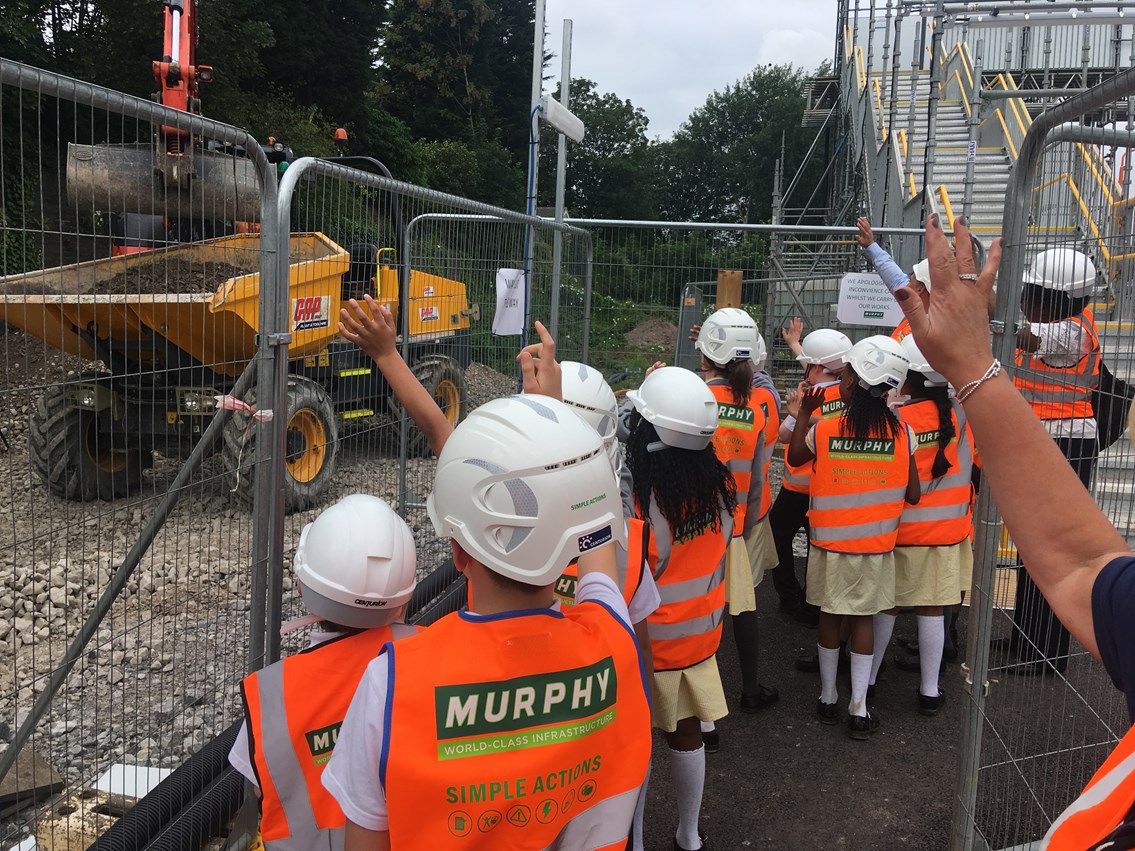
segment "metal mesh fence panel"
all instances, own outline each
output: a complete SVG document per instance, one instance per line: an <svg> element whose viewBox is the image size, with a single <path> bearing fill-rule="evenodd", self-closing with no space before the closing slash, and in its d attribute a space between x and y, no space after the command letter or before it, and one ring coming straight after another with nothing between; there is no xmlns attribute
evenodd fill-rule
<svg viewBox="0 0 1135 851"><path fill-rule="evenodd" d="M1048 368L1076 366L1078 370L1093 359L1091 334L1071 334L1068 355L1061 361L1050 325L1076 315L1092 317L1105 367L1121 380L1129 379L1133 351L1129 308L1133 295L1129 260L1132 250L1125 178L1107 164L1133 143L1130 132L1105 131L1091 124L1108 120L1130 125L1125 97L1133 84L1129 71L1098 91L1085 94L1036 120L1023 146L1005 204L1005 257L999 277L997 318L1005 327L995 338L1003 362L1015 362L1012 372L1062 450L1118 530L1131 542L1132 449L1120 423L1110 446L1096 443L1112 406L1122 421L1129 403L1121 388L1104 383L1096 394L1074 391L1066 380L1053 380ZM1040 839L1057 816L1074 799L1129 725L1126 706L1105 671L1060 625L1023 571L1011 540L1001 531L991 499L982 503L971 614L970 656L972 668L973 686L955 847L1022 848ZM1083 298L1055 298L1029 284L1045 280L1058 285L1084 281ZM1021 327L1038 334L1045 351L1030 357L1013 337ZM1062 270L1044 264L1044 252L1072 250Z"/></svg>
<svg viewBox="0 0 1135 851"><path fill-rule="evenodd" d="M584 356L590 240L580 229L558 227L563 250L560 273L553 277L552 260L556 227L542 220L413 187L347 167L305 160L291 167L304 175L284 184L292 232L317 234L337 245L339 261L333 286L310 292L292 279L286 328L291 334L286 379L289 397L285 426L284 503L290 512L283 526L280 619L286 621L305 612L290 575L291 554L302 530L325 506L347 494L359 492L380 496L402 511L415 536L419 579L432 587L449 573L433 574L451 557L448 542L437 538L425 509L436 462L429 438L410 420L369 352L334 335L342 308L368 295L391 312L390 352L396 351L454 426L483 402L519 391L517 356L523 342L535 341L532 322L556 319L557 355L562 361ZM438 599L415 611L415 617L435 618L461 604L462 580L444 583L435 590ZM325 427L302 432L310 406L296 388L325 400L324 413L313 414ZM303 636L297 633L286 642L285 652L302 645Z"/></svg>
<svg viewBox="0 0 1135 851"><path fill-rule="evenodd" d="M250 584L265 566L254 557L253 516L238 494L214 398L252 385L260 273L273 270L273 251L263 252L260 238L275 241L271 222L275 177L262 152L244 132L0 59L0 348L0 529L0 724L4 731L0 768L17 791L0 806L7 833L19 834L38 818L41 841L88 842L100 828L89 791L146 788L239 716L238 686L257 642L250 642Z"/></svg>

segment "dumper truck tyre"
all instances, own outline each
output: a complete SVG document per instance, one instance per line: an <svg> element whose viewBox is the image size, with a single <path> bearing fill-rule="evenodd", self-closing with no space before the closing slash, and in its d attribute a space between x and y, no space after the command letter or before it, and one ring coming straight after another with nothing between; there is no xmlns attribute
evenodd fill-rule
<svg viewBox="0 0 1135 851"><path fill-rule="evenodd" d="M98 430L98 413L74 408L72 399L73 388L66 384L47 387L29 418L29 453L33 468L55 496L75 501L108 500L129 496L140 488L144 470L154 465L150 448L140 446L128 447L112 446L108 438ZM78 378L79 383L97 381L99 376L88 375Z"/></svg>
<svg viewBox="0 0 1135 851"><path fill-rule="evenodd" d="M466 399L466 386L464 373L457 361L447 356L433 354L424 356L412 364L413 373L444 413L450 424L455 426L463 420L467 412ZM410 457L425 457L430 455L431 451L427 437L411 421L408 438L408 453ZM388 402L390 416L397 421L408 415L392 393Z"/></svg>
<svg viewBox="0 0 1135 851"><path fill-rule="evenodd" d="M338 422L330 397L320 385L302 376L292 376L288 378L287 397L287 426L285 448L285 509L288 513L307 509L322 502L329 488L337 466ZM251 509L254 502L255 488L256 429L248 430L249 414L235 411L224 431L223 458L227 468L236 479L235 490L241 501ZM250 390L243 400L255 408L255 390Z"/></svg>

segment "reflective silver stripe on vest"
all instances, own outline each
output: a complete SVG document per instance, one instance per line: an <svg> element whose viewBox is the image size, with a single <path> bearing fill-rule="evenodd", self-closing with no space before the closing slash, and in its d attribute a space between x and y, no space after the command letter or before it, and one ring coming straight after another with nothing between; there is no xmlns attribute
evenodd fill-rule
<svg viewBox="0 0 1135 851"><path fill-rule="evenodd" d="M827 496L811 496L811 509L818 510L851 509L869 507L890 503L905 498L906 486L903 487Z"/></svg>
<svg viewBox="0 0 1135 851"><path fill-rule="evenodd" d="M724 581L725 569L724 559L712 574L670 584L659 584L658 589L662 605L680 603L707 595L718 585Z"/></svg>
<svg viewBox="0 0 1135 851"><path fill-rule="evenodd" d="M659 623L652 621L649 626L649 632L651 640L674 640L694 636L703 635L713 631L721 624L725 606L721 606L711 613L675 623Z"/></svg>
<svg viewBox="0 0 1135 851"><path fill-rule="evenodd" d="M1052 825L1040 843L1040 847L1047 848L1059 828L1070 818L1103 803L1135 770L1135 751L1117 764L1104 776L1097 781L1069 806ZM1103 836L1095 838L1095 841L1102 840Z"/></svg>
<svg viewBox="0 0 1135 851"><path fill-rule="evenodd" d="M927 522L965 518L969 512L969 501L964 503L933 507L908 507L904 511L900 520L904 523Z"/></svg>
<svg viewBox="0 0 1135 851"><path fill-rule="evenodd" d="M876 522L844 526L824 527L820 528L812 525L810 531L810 540L820 542L833 542L855 540L889 534L896 532L899 525L899 517ZM653 638L653 624L651 628Z"/></svg>
<svg viewBox="0 0 1135 851"><path fill-rule="evenodd" d="M286 818L290 835L287 839L275 840L265 845L275 851L301 851L326 848L338 851L343 848L344 834L343 829L327 830L318 828L315 815L310 801L304 775L288 729L283 681L283 662L271 665L259 672L256 679L260 705L260 738L255 744L261 751Z"/></svg>
<svg viewBox="0 0 1135 851"><path fill-rule="evenodd" d="M662 576L668 566L672 544L670 527L661 512L652 494L650 501L649 514L649 522L652 528L657 554L657 560L653 570L653 575L656 580Z"/></svg>
<svg viewBox="0 0 1135 851"><path fill-rule="evenodd" d="M810 473L800 474L790 472L786 472L783 477L785 482L791 484L805 486L810 484Z"/></svg>
<svg viewBox="0 0 1135 851"><path fill-rule="evenodd" d="M750 472L754 463L751 459L739 458L735 458L726 462L726 467L731 473L736 472Z"/></svg>
<svg viewBox="0 0 1135 851"><path fill-rule="evenodd" d="M547 846L545 851L587 851L625 842L630 833L640 789L636 788L600 801L570 820L563 828L553 843Z"/></svg>

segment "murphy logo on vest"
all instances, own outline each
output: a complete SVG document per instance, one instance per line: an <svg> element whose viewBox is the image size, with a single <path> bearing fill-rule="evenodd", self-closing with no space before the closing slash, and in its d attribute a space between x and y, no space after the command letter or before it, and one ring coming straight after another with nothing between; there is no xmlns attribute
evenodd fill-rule
<svg viewBox="0 0 1135 851"><path fill-rule="evenodd" d="M929 431L916 433L917 447L921 448L930 444L937 444L940 437L940 430L937 429ZM950 443L955 443L957 439L956 434L950 441Z"/></svg>
<svg viewBox="0 0 1135 851"><path fill-rule="evenodd" d="M576 576L564 574L557 579L553 587L553 595L562 602L568 604L574 604L577 585L578 580Z"/></svg>
<svg viewBox="0 0 1135 851"><path fill-rule="evenodd" d="M339 730L342 722L337 722L329 726L316 730L306 732L305 737L309 750L313 758L313 763L318 766L323 765L329 761L336 743Z"/></svg>
<svg viewBox="0 0 1135 851"><path fill-rule="evenodd" d="M532 675L499 681L435 687L434 694L439 759L446 760L525 749L581 739L612 722L616 713L617 678L612 656L593 664L566 671Z"/></svg>
<svg viewBox="0 0 1135 851"><path fill-rule="evenodd" d="M673 527L673 541L675 545L692 541L708 529L713 527L715 518L711 513L698 518L692 518L677 524Z"/></svg>
<svg viewBox="0 0 1135 851"><path fill-rule="evenodd" d="M893 457L895 452L895 439L859 439L833 436L829 438L829 453L832 457L866 459L877 459L881 457Z"/></svg>
<svg viewBox="0 0 1135 851"><path fill-rule="evenodd" d="M821 417L829 417L836 413L840 412L844 409L844 404L842 400L837 398L823 402L820 408Z"/></svg>
<svg viewBox="0 0 1135 851"><path fill-rule="evenodd" d="M751 430L754 422L754 413L752 409L747 407L739 407L724 403L718 403L718 414L720 424L739 429Z"/></svg>

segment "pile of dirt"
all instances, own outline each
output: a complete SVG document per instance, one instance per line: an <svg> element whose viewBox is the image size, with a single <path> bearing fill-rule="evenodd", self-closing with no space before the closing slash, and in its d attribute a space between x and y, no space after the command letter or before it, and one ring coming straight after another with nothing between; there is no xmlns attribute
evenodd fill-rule
<svg viewBox="0 0 1135 851"><path fill-rule="evenodd" d="M623 336L628 346L640 348L672 350L677 339L678 329L673 323L663 319L652 319L641 323Z"/></svg>
<svg viewBox="0 0 1135 851"><path fill-rule="evenodd" d="M127 295L150 294L198 294L215 292L225 280L245 274L244 270L232 264L223 262L167 263L144 264L128 269L108 280L99 282L90 291L95 294Z"/></svg>

